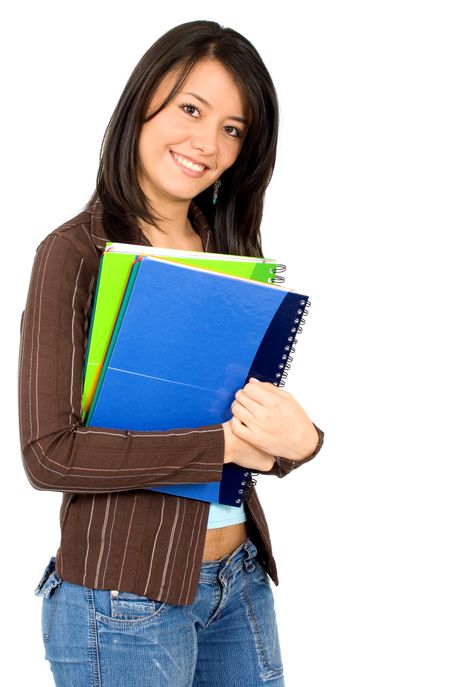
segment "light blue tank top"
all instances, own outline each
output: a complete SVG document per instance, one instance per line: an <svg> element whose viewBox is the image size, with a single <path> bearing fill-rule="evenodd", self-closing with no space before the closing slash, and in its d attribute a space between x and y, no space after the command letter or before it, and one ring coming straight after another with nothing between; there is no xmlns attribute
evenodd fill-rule
<svg viewBox="0 0 450 687"><path fill-rule="evenodd" d="M220 504L212 503L210 505L209 516L206 529L223 527L247 521L247 517L245 512L243 503L238 507Z"/></svg>

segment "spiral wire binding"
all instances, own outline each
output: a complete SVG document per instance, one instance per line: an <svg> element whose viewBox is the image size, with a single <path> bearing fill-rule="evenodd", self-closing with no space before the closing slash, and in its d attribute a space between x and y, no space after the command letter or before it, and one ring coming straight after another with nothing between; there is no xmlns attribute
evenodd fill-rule
<svg viewBox="0 0 450 687"><path fill-rule="evenodd" d="M281 272L285 272L286 270L286 265L282 264L276 264L276 266L272 268L269 269L269 273L270 272L276 276L268 278L268 282L273 284L278 283L276 284L284 283L285 279L285 277L277 273Z"/></svg>
<svg viewBox="0 0 450 687"><path fill-rule="evenodd" d="M290 370L291 364L293 358L291 354L295 353L295 345L299 340L290 335L287 340L287 344L284 348L285 353L281 357L282 362L277 367L282 371L276 373L277 382L273 382L273 384L280 387L284 387L285 383L284 379L288 376L286 370ZM304 327L300 326L305 324L305 318L309 313L308 309L312 303L308 300L306 303L303 299L299 304L304 308L297 310L297 314L301 317L295 319L293 324L298 325L291 328L291 334L297 334L302 332Z"/></svg>
<svg viewBox="0 0 450 687"><path fill-rule="evenodd" d="M251 492L257 484L257 480L252 477L253 474L255 476L261 474L257 471L249 471L244 472L244 477L251 477L245 481L241 481L241 485L245 485L245 488L238 490L238 494L243 494L243 499L236 499L236 503L241 503L242 500L248 501Z"/></svg>

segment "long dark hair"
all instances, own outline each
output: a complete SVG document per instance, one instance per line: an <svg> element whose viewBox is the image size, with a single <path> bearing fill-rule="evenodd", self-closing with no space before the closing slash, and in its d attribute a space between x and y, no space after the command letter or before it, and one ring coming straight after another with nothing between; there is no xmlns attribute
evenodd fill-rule
<svg viewBox="0 0 450 687"><path fill-rule="evenodd" d="M169 70L180 67L177 81L165 100L150 116L154 116L176 96L188 76L199 60L205 57L217 59L237 80L247 97L251 113L251 122L236 162L222 174L218 203L214 206L212 202L213 188L209 187L195 197L194 201L204 214L214 235L218 252L262 257L260 228L265 192L272 175L275 162L279 119L277 97L272 80L259 54L250 42L237 32L211 21L195 21L182 24L168 31L151 46L133 70L110 120L103 138L95 192L84 208L89 209L98 198L101 202L106 233L111 240L127 242L131 228L136 229L136 218L140 218L157 226L157 219L137 180L139 134L146 117L147 107L160 82Z"/></svg>

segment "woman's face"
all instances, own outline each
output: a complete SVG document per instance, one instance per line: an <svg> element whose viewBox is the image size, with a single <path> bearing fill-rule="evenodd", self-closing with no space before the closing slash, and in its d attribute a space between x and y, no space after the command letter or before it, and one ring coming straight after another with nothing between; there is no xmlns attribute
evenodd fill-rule
<svg viewBox="0 0 450 687"><path fill-rule="evenodd" d="M141 188L152 203L190 200L212 184L234 163L241 149L244 137L249 124L249 116L244 93L231 74L221 63L206 57L197 64L185 82L177 96L160 112L142 126L139 142L139 155L138 178ZM152 113L170 91L176 79L177 73L172 71L165 76L154 95L147 111Z"/></svg>

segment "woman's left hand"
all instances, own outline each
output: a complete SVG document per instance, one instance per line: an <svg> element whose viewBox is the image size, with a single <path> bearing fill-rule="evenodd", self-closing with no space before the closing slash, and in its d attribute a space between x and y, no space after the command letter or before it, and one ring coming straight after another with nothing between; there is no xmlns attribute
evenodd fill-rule
<svg viewBox="0 0 450 687"><path fill-rule="evenodd" d="M261 382L252 378L242 389L238 390L231 406L233 417L231 421L231 428L235 435L267 453L296 461L300 461L312 454L317 446L318 434L314 426L302 408L289 392L285 391L269 382Z"/></svg>

